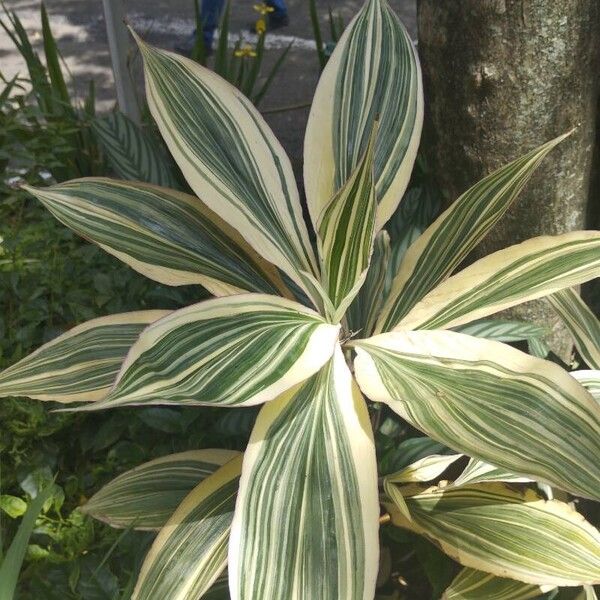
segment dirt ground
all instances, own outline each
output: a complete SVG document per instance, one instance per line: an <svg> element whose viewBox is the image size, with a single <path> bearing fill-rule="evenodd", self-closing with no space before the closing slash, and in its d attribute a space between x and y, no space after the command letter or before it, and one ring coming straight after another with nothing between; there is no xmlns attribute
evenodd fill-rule
<svg viewBox="0 0 600 600"><path fill-rule="evenodd" d="M314 45L308 9L308 0L287 0L291 25L270 35L265 64L270 64L293 39L294 45L261 107L267 119L288 152L297 170L301 159L302 142L308 111L308 107L269 114L270 110L310 103L319 75L318 61ZM109 110L115 103L114 87L101 0L46 0L52 28L64 58L72 74L72 86L81 94L85 93L90 79L95 79L99 110ZM129 23L151 43L170 50L194 29L194 0L123 0ZM16 11L33 40L40 46L41 38L38 0L6 0L7 8ZM24 66L6 33L0 29L0 70L7 78L20 71L25 74ZM254 0L232 0L231 29L233 33L246 31L258 15L253 9ZM347 22L362 4L362 0L331 0L318 3L324 34L328 37L327 11L329 6ZM390 0L391 4L408 28L412 36L416 38L416 0ZM142 82L138 63L134 67L139 88Z"/></svg>

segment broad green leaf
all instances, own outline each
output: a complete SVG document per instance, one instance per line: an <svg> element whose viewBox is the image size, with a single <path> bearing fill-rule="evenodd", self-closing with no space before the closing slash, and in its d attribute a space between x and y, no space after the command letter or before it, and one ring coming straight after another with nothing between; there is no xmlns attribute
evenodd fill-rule
<svg viewBox="0 0 600 600"><path fill-rule="evenodd" d="M600 533L578 513L567 504L555 500L547 501L540 498L532 490L518 491L498 482L458 488L432 488L407 492L404 497L412 519L408 522L400 512L392 511L392 522L399 526L406 527L435 541L441 549L464 566L524 582L539 585L573 586L600 583Z"/></svg>
<svg viewBox="0 0 600 600"><path fill-rule="evenodd" d="M546 483L584 497L600 499L600 407L586 390L558 365L526 354L502 343L448 331L407 331L387 333L356 342L355 374L362 390L371 400L385 403L412 425L455 450L505 469L513 473Z"/></svg>
<svg viewBox="0 0 600 600"><path fill-rule="evenodd" d="M255 425L245 456L229 551L229 574L232 600L264 598L338 600L355 600L373 597L378 567L378 497L375 452L366 405L351 377L339 347L332 360L310 379L263 407Z"/></svg>
<svg viewBox="0 0 600 600"><path fill-rule="evenodd" d="M87 178L40 189L25 187L44 204L57 219L83 237L92 241L145 276L168 285L200 284L216 295L228 295L246 291L276 293L285 289L273 267L257 256L236 231L210 210L196 197L164 188L135 182L126 182L97 178Z"/></svg>
<svg viewBox="0 0 600 600"><path fill-rule="evenodd" d="M30 503L13 539L5 555L1 557L0 568L0 600L13 600L17 587L17 583L30 538L35 526L36 521L45 503L51 496L55 485L49 484L42 490L38 494Z"/></svg>
<svg viewBox="0 0 600 600"><path fill-rule="evenodd" d="M348 26L338 43L321 77L315 94L307 127L304 152L304 177L308 206L313 224L317 223L322 210L330 198L344 185L358 165L367 147L375 120L380 122L380 132L375 146L374 169L378 207L376 230L380 229L391 216L401 199L409 181L420 138L423 116L423 95L420 69L416 53L407 31L384 0L368 0L362 10Z"/></svg>
<svg viewBox="0 0 600 600"><path fill-rule="evenodd" d="M390 238L386 231L382 230L376 236L369 266L364 282L358 293L348 308L345 316L349 332L359 332L361 337L368 337L371 333L378 315L380 307L384 298L387 269L390 253Z"/></svg>
<svg viewBox="0 0 600 600"><path fill-rule="evenodd" d="M168 158L154 139L139 126L118 110L92 121L92 129L101 146L113 172L119 177L123 179L143 182L171 188L179 188L179 184L175 175L173 167Z"/></svg>
<svg viewBox="0 0 600 600"><path fill-rule="evenodd" d="M436 329L454 327L479 319L524 302L542 297L568 287L580 284L600 276L600 231L582 231L553 236L541 236L504 249L484 257L440 284L428 294L400 321L394 330L419 329Z"/></svg>
<svg viewBox="0 0 600 600"><path fill-rule="evenodd" d="M295 180L289 159L260 114L242 93L216 74L193 61L173 53L154 48L137 39L143 57L148 104L162 136L192 189L221 218L243 234L248 243L262 256L280 268L302 287L306 288L304 272L318 277L318 270L304 221Z"/></svg>
<svg viewBox="0 0 600 600"><path fill-rule="evenodd" d="M156 538L143 563L133 595L131 600L155 600L159 599L182 600L201 598L210 588L225 568L227 563L227 548L235 504L243 457L237 456L204 480L188 494Z"/></svg>
<svg viewBox="0 0 600 600"><path fill-rule="evenodd" d="M337 321L341 317L365 280L373 246L375 216L377 207L373 177L373 153L377 127L375 127L368 147L364 156L348 180L325 207L319 218L317 225L319 253L321 260L324 287L336 311Z"/></svg>
<svg viewBox="0 0 600 600"><path fill-rule="evenodd" d="M257 294L242 294L202 302L174 312L145 330L127 355L112 391L104 401L81 407L77 410L93 410L126 405L176 404L233 406L259 404L272 399L314 373L332 356L340 327L326 323L317 313L295 302L272 296Z"/></svg>
<svg viewBox="0 0 600 600"><path fill-rule="evenodd" d="M168 455L145 463L122 474L108 483L91 498L82 508L85 513L114 527L141 529L159 529L168 521L187 494L201 482L223 465L237 456L240 452L216 449L214 450L197 450Z"/></svg>
<svg viewBox="0 0 600 600"><path fill-rule="evenodd" d="M460 475L451 485L455 487L461 486L469 484L488 482L500 482L523 483L530 482L531 479L514 474L506 470L477 459L471 458L468 464Z"/></svg>
<svg viewBox="0 0 600 600"><path fill-rule="evenodd" d="M454 452L442 444L428 437L427 436L410 438L403 441L396 447L382 456L378 463L380 475L388 475L393 472L400 471L423 458L435 454L455 454Z"/></svg>
<svg viewBox="0 0 600 600"><path fill-rule="evenodd" d="M499 220L510 206L542 160L565 136L560 136L525 155L486 177L469 189L435 220L408 250L404 257L377 325L376 332L392 330L417 303L458 267L471 251Z"/></svg>
<svg viewBox="0 0 600 600"><path fill-rule="evenodd" d="M600 403L600 370L582 370L570 372L570 375L574 377L582 386L586 388L593 397Z"/></svg>
<svg viewBox="0 0 600 600"><path fill-rule="evenodd" d="M565 289L548 296L548 300L568 328L573 337L578 351L589 367L600 370L600 321L588 307L573 289Z"/></svg>
<svg viewBox="0 0 600 600"><path fill-rule="evenodd" d="M542 586L520 582L513 579L498 577L482 571L465 567L460 572L445 591L441 600L528 600L538 598L544 593L555 586Z"/></svg>
<svg viewBox="0 0 600 600"><path fill-rule="evenodd" d="M32 398L66 403L84 401L97 401L107 395L129 350L143 330L151 323L167 315L169 311L150 310L113 315L94 319L77 326L44 345L20 361L0 373L0 396L26 396Z"/></svg>
<svg viewBox="0 0 600 600"><path fill-rule="evenodd" d="M484 319L456 327L455 330L464 334L502 342L509 342L524 341L542 337L547 334L547 330L539 325L522 321L495 319Z"/></svg>

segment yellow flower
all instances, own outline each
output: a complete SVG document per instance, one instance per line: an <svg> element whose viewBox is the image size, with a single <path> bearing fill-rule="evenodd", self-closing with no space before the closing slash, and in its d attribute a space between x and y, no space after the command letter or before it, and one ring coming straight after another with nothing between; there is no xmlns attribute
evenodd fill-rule
<svg viewBox="0 0 600 600"><path fill-rule="evenodd" d="M265 19L261 18L256 21L255 27L256 33L260 35L266 32L266 24Z"/></svg>
<svg viewBox="0 0 600 600"><path fill-rule="evenodd" d="M274 8L269 6L263 2L264 3L254 5L253 7L255 11L256 11L261 15L263 16L268 14L269 13L274 12Z"/></svg>
<svg viewBox="0 0 600 600"><path fill-rule="evenodd" d="M234 56L240 58L246 57L250 57L252 58L257 56L256 52L254 51L253 47L249 46L244 46L234 51Z"/></svg>

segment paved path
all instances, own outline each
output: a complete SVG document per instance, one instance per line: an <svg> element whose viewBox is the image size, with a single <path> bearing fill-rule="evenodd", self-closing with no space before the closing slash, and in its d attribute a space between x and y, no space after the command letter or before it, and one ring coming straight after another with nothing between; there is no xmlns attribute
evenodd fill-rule
<svg viewBox="0 0 600 600"><path fill-rule="evenodd" d="M89 79L94 78L97 88L98 105L101 110L109 110L114 103L114 89L101 0L46 0L52 28L62 53L73 75L73 87L81 93L85 93ZM268 110L279 107L308 103L312 99L319 72L306 0L288 0L291 26L272 34L266 56L267 64L275 60L282 47L287 46L292 37L296 38L285 64L264 101L263 109ZM191 32L194 26L193 0L125 0L128 21L145 39L158 46L170 48ZM266 115L267 119L288 151L297 170L301 154L302 139L308 110L302 109ZM40 46L39 2L31 0L6 0L8 8L16 11L33 40ZM24 72L24 67L5 33L0 30L0 70L8 77L19 71ZM254 0L232 0L232 32L245 31L258 14L252 9ZM328 6L342 15L346 23L361 4L361 0L330 0L319 4L323 30L327 33L327 10ZM415 38L416 27L416 0L391 0L391 4L401 17Z"/></svg>

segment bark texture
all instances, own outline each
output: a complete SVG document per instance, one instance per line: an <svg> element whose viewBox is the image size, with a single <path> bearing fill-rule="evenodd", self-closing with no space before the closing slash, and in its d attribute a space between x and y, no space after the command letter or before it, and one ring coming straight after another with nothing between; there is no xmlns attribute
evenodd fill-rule
<svg viewBox="0 0 600 600"><path fill-rule="evenodd" d="M593 0L418 0L419 51L423 69L426 102L425 151L446 200L449 204L477 180L527 151L576 126L575 132L546 158L511 210L487 237L475 253L478 257L535 236L585 228L589 197L598 202L598 195L590 189L600 71L600 1ZM511 316L545 324L552 332L548 340L555 352L565 359L571 352L571 340L546 302L542 300L511 309Z"/></svg>

